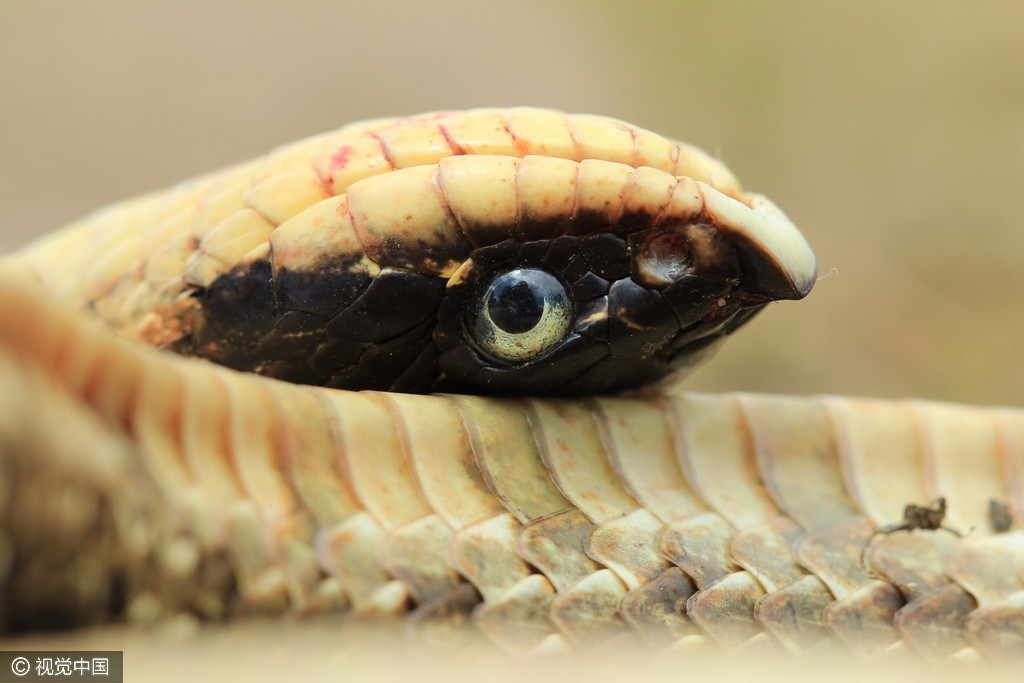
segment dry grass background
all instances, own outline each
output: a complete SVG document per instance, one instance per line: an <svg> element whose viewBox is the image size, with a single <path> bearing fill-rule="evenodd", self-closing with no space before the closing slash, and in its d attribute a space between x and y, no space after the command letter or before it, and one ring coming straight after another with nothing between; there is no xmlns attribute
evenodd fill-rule
<svg viewBox="0 0 1024 683"><path fill-rule="evenodd" d="M718 152L748 186L771 196L803 228L819 255L823 279L807 302L776 305L736 339L688 386L703 390L744 389L784 392L834 392L1019 404L1024 378L1023 254L1024 245L1024 4L1011 0L981 3L945 2L643 2L565 1L374 3L317 2L20 2L0 3L0 248L11 249L100 205L260 153L279 143L365 117L482 105L529 104L613 115Z"/></svg>

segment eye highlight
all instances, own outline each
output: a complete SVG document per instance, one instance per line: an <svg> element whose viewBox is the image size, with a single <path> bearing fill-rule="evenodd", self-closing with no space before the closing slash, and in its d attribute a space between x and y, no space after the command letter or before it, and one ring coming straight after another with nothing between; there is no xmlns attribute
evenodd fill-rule
<svg viewBox="0 0 1024 683"><path fill-rule="evenodd" d="M552 348L565 338L571 327L572 315L572 304L565 287L558 279L544 270L532 268L518 268L495 277L478 298L472 303L468 312L467 327L478 349L493 360L506 363L520 363L536 358Z"/></svg>

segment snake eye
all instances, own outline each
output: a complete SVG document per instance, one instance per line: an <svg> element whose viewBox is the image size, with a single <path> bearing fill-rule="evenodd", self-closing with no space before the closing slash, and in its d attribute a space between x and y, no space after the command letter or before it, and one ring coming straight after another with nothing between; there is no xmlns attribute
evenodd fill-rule
<svg viewBox="0 0 1024 683"><path fill-rule="evenodd" d="M572 318L572 305L565 287L558 279L543 270L530 268L518 268L495 277L478 300L471 305L467 321L468 328L479 350L492 359L508 363L524 362L541 355L563 340L569 331Z"/></svg>

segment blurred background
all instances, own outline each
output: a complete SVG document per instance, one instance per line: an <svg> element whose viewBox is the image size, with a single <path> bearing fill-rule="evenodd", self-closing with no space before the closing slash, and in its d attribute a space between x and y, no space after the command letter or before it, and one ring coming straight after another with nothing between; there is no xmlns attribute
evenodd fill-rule
<svg viewBox="0 0 1024 683"><path fill-rule="evenodd" d="M659 2L545 1L373 3L317 2L61 2L5 0L0 7L0 250L10 250L97 207L265 152L274 145L364 118L471 106L528 104L610 115L698 145L720 155L747 186L774 199L804 231L819 257L821 280L807 301L772 305L688 383L691 389L910 396L989 403L1024 404L1024 4L1014 0L981 3L945 2Z"/></svg>

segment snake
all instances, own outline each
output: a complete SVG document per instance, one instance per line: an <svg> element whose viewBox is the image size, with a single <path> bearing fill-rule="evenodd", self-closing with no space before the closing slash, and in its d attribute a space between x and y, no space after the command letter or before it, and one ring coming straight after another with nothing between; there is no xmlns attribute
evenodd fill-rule
<svg viewBox="0 0 1024 683"><path fill-rule="evenodd" d="M815 254L789 218L769 199L745 190L721 161L701 150L618 120L522 107L439 112L356 123L282 147L258 159L99 211L0 260L0 632L11 635L112 623L155 624L184 613L206 624L262 617L396 621L412 637L441 642L467 630L507 653L590 651L627 640L651 651L848 652L867 660L902 652L931 661L1021 663L1024 651L1024 411L912 400L685 393L679 381L770 302L803 299L816 281Z"/></svg>

